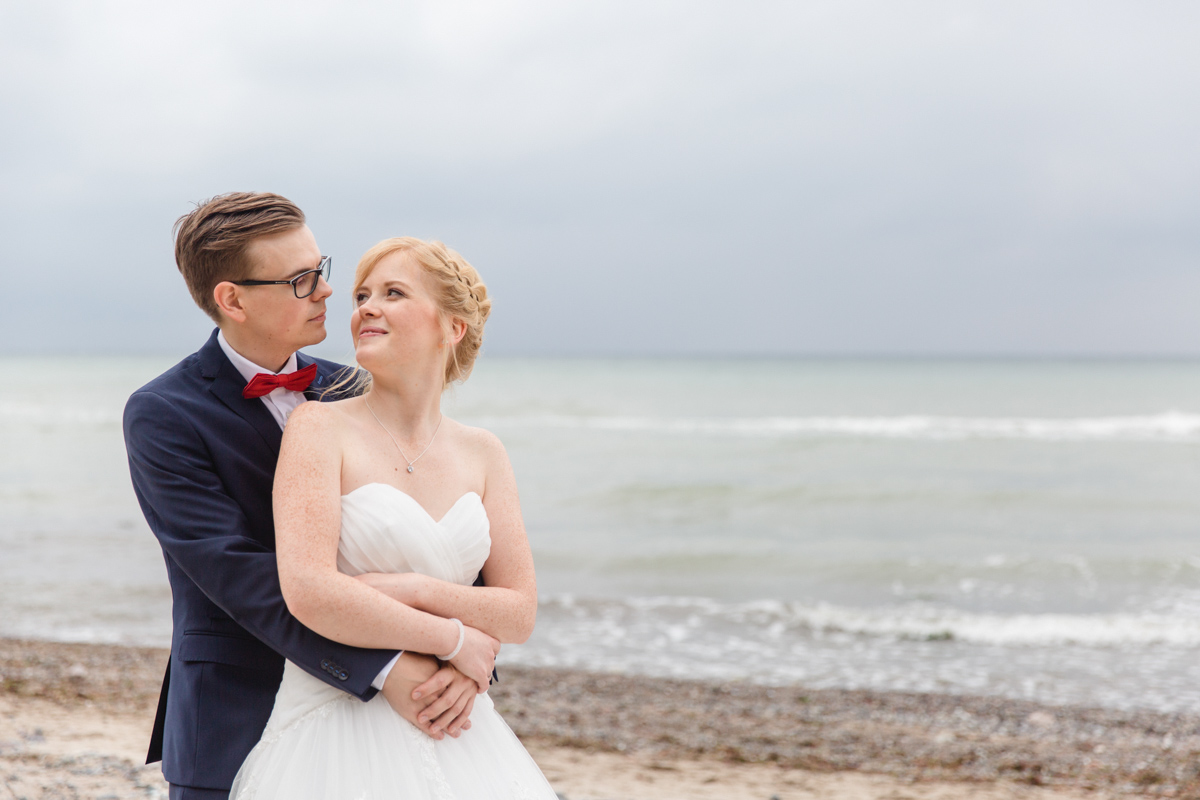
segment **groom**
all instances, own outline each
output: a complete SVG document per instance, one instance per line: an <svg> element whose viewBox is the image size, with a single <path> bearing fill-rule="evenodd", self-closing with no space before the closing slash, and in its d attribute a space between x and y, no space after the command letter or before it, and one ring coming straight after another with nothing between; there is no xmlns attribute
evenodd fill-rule
<svg viewBox="0 0 1200 800"><path fill-rule="evenodd" d="M299 208L281 196L261 193L231 193L209 200L176 223L176 263L195 302L218 326L202 348L133 394L125 407L124 432L132 481L146 520L162 546L173 597L171 654L162 688L147 763L161 760L172 800L225 800L240 764L260 738L271 711L286 658L314 676L366 702L380 691L397 712L436 738L461 730L474 698L475 682L423 655L348 647L319 636L292 618L283 599L277 575L272 507L272 483L283 430L290 412L306 400L316 400L346 367L300 354L300 348L323 341L330 260L322 256Z"/></svg>

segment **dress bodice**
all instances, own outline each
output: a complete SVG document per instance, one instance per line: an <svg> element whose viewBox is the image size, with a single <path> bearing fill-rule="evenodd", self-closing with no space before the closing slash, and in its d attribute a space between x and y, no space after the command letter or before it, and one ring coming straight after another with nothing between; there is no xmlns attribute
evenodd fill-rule
<svg viewBox="0 0 1200 800"><path fill-rule="evenodd" d="M491 542L489 521L480 496L474 492L463 494L440 520L436 520L410 495L389 484L368 483L341 497L342 521L337 560L339 571L352 576L368 572L394 573L413 572L464 585L472 584L489 555Z"/></svg>
<svg viewBox="0 0 1200 800"><path fill-rule="evenodd" d="M352 576L369 572L392 573L414 572L461 585L472 585L490 552L490 525L480 496L472 491L462 495L441 520L434 520L416 500L396 487L380 483L368 483L341 497L342 520L337 559L338 570ZM278 737L284 729L333 701L348 700L351 696L313 676L288 661L264 739Z"/></svg>
<svg viewBox="0 0 1200 800"><path fill-rule="evenodd" d="M331 797L362 798L402 797L414 800L553 800L557 795L496 710L487 692L477 696L470 716L471 728L461 737L435 741L395 712L381 693L364 702L287 661L267 728L237 775L230 795L241 800L326 800ZM367 572L414 572L461 584L471 584L488 557L491 543L489 521L481 498L472 491L460 497L441 520L435 520L410 496L389 484L371 483L341 497L342 523L337 559L339 570L352 576Z"/></svg>

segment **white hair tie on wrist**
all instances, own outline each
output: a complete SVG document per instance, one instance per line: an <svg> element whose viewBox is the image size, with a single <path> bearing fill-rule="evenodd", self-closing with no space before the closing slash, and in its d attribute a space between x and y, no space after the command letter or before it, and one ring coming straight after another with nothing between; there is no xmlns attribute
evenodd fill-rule
<svg viewBox="0 0 1200 800"><path fill-rule="evenodd" d="M448 662L458 655L463 646L465 639L465 628L462 622L456 618L451 618L450 621L454 622L458 628L458 638L457 645L449 655L439 657L440 661Z"/></svg>

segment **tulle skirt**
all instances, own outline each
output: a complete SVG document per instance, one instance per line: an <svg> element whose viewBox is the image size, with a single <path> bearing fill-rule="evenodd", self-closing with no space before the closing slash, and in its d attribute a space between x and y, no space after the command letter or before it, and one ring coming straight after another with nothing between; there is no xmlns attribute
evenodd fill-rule
<svg viewBox="0 0 1200 800"><path fill-rule="evenodd" d="M235 777L230 800L410 800L556 800L556 795L529 754L496 711L488 694L478 695L471 716L472 727L457 739L433 740L395 713L381 694L366 703L330 687L288 663L273 714L261 741L251 752Z"/></svg>

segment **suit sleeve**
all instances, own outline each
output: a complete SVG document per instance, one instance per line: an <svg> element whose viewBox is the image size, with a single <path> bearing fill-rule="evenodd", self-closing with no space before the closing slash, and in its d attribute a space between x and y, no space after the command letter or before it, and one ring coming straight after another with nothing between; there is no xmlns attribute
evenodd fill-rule
<svg viewBox="0 0 1200 800"><path fill-rule="evenodd" d="M148 522L165 552L214 604L261 641L314 676L365 701L377 692L370 684L397 651L355 648L335 642L304 627L288 610L280 589L275 553L250 535L248 520L239 505L226 493L206 445L189 421L165 399L153 393L139 392L131 397L125 408L124 431L133 486ZM334 675L322 668L322 663L338 665Z"/></svg>

